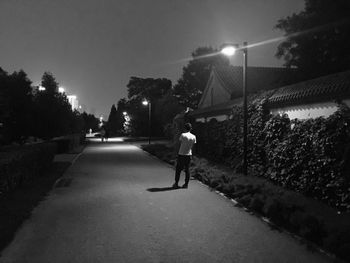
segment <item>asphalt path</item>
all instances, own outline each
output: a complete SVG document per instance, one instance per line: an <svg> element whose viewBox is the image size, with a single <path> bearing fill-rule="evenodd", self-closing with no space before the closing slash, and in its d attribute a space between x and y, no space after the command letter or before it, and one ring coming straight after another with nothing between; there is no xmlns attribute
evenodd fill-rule
<svg viewBox="0 0 350 263"><path fill-rule="evenodd" d="M188 189L170 189L174 179L174 172L173 168L144 152L136 145L115 140L107 143L94 142L89 145L66 172L63 178L49 195L33 212L31 218L27 220L18 232L12 243L3 251L0 262L36 263L115 262L267 262L332 262L325 255L309 250L301 243L287 234L272 229L265 223L256 217L235 206L229 201L195 180L191 180Z"/></svg>

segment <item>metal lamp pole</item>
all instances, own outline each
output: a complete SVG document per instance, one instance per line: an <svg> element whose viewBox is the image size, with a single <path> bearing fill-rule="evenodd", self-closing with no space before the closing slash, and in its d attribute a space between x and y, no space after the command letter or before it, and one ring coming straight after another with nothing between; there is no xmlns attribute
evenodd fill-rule
<svg viewBox="0 0 350 263"><path fill-rule="evenodd" d="M148 116L148 126L149 144L151 143L151 102L145 99L142 102L142 103L144 106L148 106L149 113Z"/></svg>
<svg viewBox="0 0 350 263"><path fill-rule="evenodd" d="M247 102L247 59L248 53L247 46L247 42L244 42L243 45L243 73L243 175L247 175L248 162L247 155L247 138L248 128L247 121L248 117Z"/></svg>
<svg viewBox="0 0 350 263"><path fill-rule="evenodd" d="M149 132L148 130L149 136L149 144L151 144L151 103L150 101L148 105L149 111L149 129L148 127Z"/></svg>
<svg viewBox="0 0 350 263"><path fill-rule="evenodd" d="M227 56L232 56L235 52L238 48L239 49L243 51L243 168L243 175L247 175L248 166L247 149L247 138L248 128L247 121L248 117L247 102L247 65L248 51L247 46L248 46L247 42L244 42L242 48L238 47L240 46L236 44L226 44L221 47L221 53L222 53Z"/></svg>

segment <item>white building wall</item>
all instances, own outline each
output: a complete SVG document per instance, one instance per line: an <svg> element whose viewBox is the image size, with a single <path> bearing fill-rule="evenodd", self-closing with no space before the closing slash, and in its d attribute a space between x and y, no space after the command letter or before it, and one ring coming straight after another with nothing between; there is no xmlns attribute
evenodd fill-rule
<svg viewBox="0 0 350 263"><path fill-rule="evenodd" d="M219 122L222 121L228 120L229 118L229 116L227 115L217 115L215 116L211 116L206 118L202 117L204 118L196 118L195 121L197 122L201 122L203 123L208 122L213 119L214 119Z"/></svg>
<svg viewBox="0 0 350 263"><path fill-rule="evenodd" d="M74 95L68 95L67 98L72 107L73 112L74 110L78 110L79 104L79 103L76 96Z"/></svg>
<svg viewBox="0 0 350 263"><path fill-rule="evenodd" d="M283 113L287 114L290 119L307 119L320 117L322 116L326 118L333 114L338 108L338 104L337 104L333 102L324 102L326 103L321 103L307 104L295 106L277 108L273 109L270 110L271 114L275 115L279 114L280 115L285 114ZM350 104L350 100L349 100L348 104L349 106Z"/></svg>

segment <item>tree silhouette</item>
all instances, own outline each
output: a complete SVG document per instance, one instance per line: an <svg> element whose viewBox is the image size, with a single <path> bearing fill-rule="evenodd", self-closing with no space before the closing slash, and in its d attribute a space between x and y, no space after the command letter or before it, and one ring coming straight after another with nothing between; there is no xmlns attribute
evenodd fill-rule
<svg viewBox="0 0 350 263"><path fill-rule="evenodd" d="M121 133L123 128L123 120L122 113L117 111L117 110L114 104L113 104L108 118L107 127L111 135L116 135Z"/></svg>
<svg viewBox="0 0 350 263"><path fill-rule="evenodd" d="M229 60L221 54L216 50L211 47L198 47L192 54L192 60L183 68L183 72L181 77L178 81L174 88L174 93L178 100L180 104L193 109L196 109L206 85L210 74L211 69L213 65L229 65Z"/></svg>
<svg viewBox="0 0 350 263"><path fill-rule="evenodd" d="M287 67L297 67L304 78L310 78L333 73L350 69L350 20L349 16L350 12L350 1L346 0L305 0L305 9L299 13L279 20L276 27L284 32L289 37L279 45L276 55L279 58L283 58Z"/></svg>
<svg viewBox="0 0 350 263"><path fill-rule="evenodd" d="M31 82L28 78L26 73L22 70L13 73L9 75L1 69L0 76L0 82L3 107L1 115L3 126L3 136L6 141L14 141L22 143L31 133L32 121L32 105Z"/></svg>
<svg viewBox="0 0 350 263"><path fill-rule="evenodd" d="M44 73L42 77L41 86L45 87L46 91L46 93L53 94L58 92L59 85L56 81L52 73L50 72L44 72Z"/></svg>
<svg viewBox="0 0 350 263"><path fill-rule="evenodd" d="M35 135L41 138L48 139L53 137L65 135L73 132L77 127L73 123L77 118L77 113L73 113L70 105L65 95L58 93L58 84L55 79L51 73L45 72L42 78L42 85L47 89L44 91L38 92L34 98L35 108L35 120L36 126Z"/></svg>

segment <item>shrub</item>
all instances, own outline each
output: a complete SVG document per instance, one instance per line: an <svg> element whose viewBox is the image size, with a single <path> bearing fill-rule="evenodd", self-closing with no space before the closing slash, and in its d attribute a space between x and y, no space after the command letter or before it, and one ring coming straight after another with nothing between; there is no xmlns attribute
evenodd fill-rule
<svg viewBox="0 0 350 263"><path fill-rule="evenodd" d="M319 245L322 245L322 241L326 234L323 224L323 223L318 220L315 216L304 213L301 219L299 231L299 234L309 240Z"/></svg>
<svg viewBox="0 0 350 263"><path fill-rule="evenodd" d="M348 118L350 114L349 108L342 107L335 113L327 118L320 118L305 120L290 120L287 115L278 116L271 116L268 112L265 98L255 101L248 106L248 153L249 173L267 178L277 184L320 200L341 211L350 211L350 177L346 175L350 169L350 122ZM212 120L207 123L195 123L194 132L197 137L197 144L198 154L211 160L225 164L240 172L242 168L242 108L237 106L232 109L233 117L229 120L219 122Z"/></svg>
<svg viewBox="0 0 350 263"><path fill-rule="evenodd" d="M253 210L257 212L262 213L264 205L264 199L262 195L258 194L257 194L255 195L254 195L249 204L248 207Z"/></svg>
<svg viewBox="0 0 350 263"><path fill-rule="evenodd" d="M4 152L0 155L0 194L12 191L20 186L27 181L35 177L42 175L45 170L49 167L53 160L56 149L55 143L42 143L38 144L20 147L15 149Z"/></svg>
<svg viewBox="0 0 350 263"><path fill-rule="evenodd" d="M281 214L282 207L281 203L276 199L272 198L267 198L267 200L262 210L263 214L267 216L269 218L275 223L279 225L283 225L284 221L283 220L282 212Z"/></svg>

